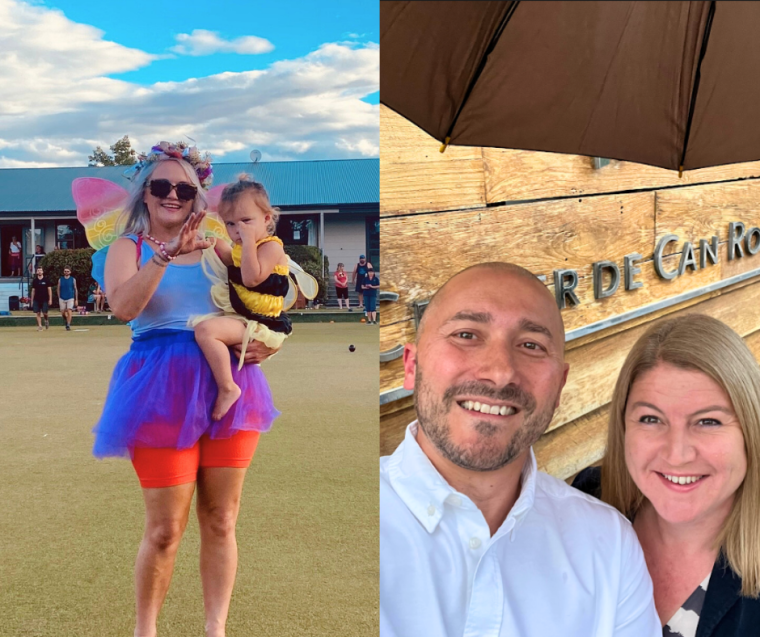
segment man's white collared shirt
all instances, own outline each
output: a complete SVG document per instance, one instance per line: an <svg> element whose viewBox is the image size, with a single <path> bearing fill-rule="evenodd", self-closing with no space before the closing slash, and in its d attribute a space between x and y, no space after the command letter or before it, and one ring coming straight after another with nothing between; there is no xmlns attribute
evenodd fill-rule
<svg viewBox="0 0 760 637"><path fill-rule="evenodd" d="M520 496L502 525L492 537L484 516L468 497L454 490L438 473L416 441L416 422L407 427L406 438L392 456L381 458L380 493L380 637L661 637L662 631L654 606L651 581L638 540L629 522L611 507L538 470L533 451L523 470Z"/></svg>

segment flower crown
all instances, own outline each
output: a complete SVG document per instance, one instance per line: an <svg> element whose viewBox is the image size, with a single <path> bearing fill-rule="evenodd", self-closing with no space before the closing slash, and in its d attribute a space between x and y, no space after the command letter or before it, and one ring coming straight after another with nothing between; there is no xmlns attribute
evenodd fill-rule
<svg viewBox="0 0 760 637"><path fill-rule="evenodd" d="M201 187L208 190L213 180L213 169L211 163L212 157L207 153L202 156L196 146L191 146L181 141L174 144L161 140L157 145L153 146L147 155L142 154L138 156L139 161L134 167L134 175L136 176L142 168L153 162L169 159L182 159L188 162L194 169L198 177Z"/></svg>

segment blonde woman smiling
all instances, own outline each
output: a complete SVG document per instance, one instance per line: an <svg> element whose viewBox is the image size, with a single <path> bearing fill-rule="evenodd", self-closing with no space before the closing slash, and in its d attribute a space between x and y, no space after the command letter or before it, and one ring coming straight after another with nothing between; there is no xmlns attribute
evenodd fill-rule
<svg viewBox="0 0 760 637"><path fill-rule="evenodd" d="M573 485L604 500L632 519L653 581L655 604L662 623L664 637L748 637L760 634L760 411L760 368L741 337L719 320L694 314L662 322L649 329L632 348L621 370L612 399L607 449L602 468L587 469L577 477Z"/></svg>

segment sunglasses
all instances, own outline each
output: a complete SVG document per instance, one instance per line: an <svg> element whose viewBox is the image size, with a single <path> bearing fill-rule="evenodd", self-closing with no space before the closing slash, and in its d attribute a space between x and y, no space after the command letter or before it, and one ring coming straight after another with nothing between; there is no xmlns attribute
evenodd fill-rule
<svg viewBox="0 0 760 637"><path fill-rule="evenodd" d="M166 179L156 179L150 181L149 188L151 194L156 197L161 198L166 198L170 194L172 190L176 191L177 198L181 201L189 201L194 200L197 194L197 188L192 184L185 182L180 182L175 185Z"/></svg>

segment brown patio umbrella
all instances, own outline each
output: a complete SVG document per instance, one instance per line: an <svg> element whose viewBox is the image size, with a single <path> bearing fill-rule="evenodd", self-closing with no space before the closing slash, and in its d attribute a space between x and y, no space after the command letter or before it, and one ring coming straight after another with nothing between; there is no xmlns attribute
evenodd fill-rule
<svg viewBox="0 0 760 637"><path fill-rule="evenodd" d="M693 169L760 159L760 2L536 2L381 1L381 101L441 141L459 145L488 146L578 154L637 162L672 169Z"/></svg>

